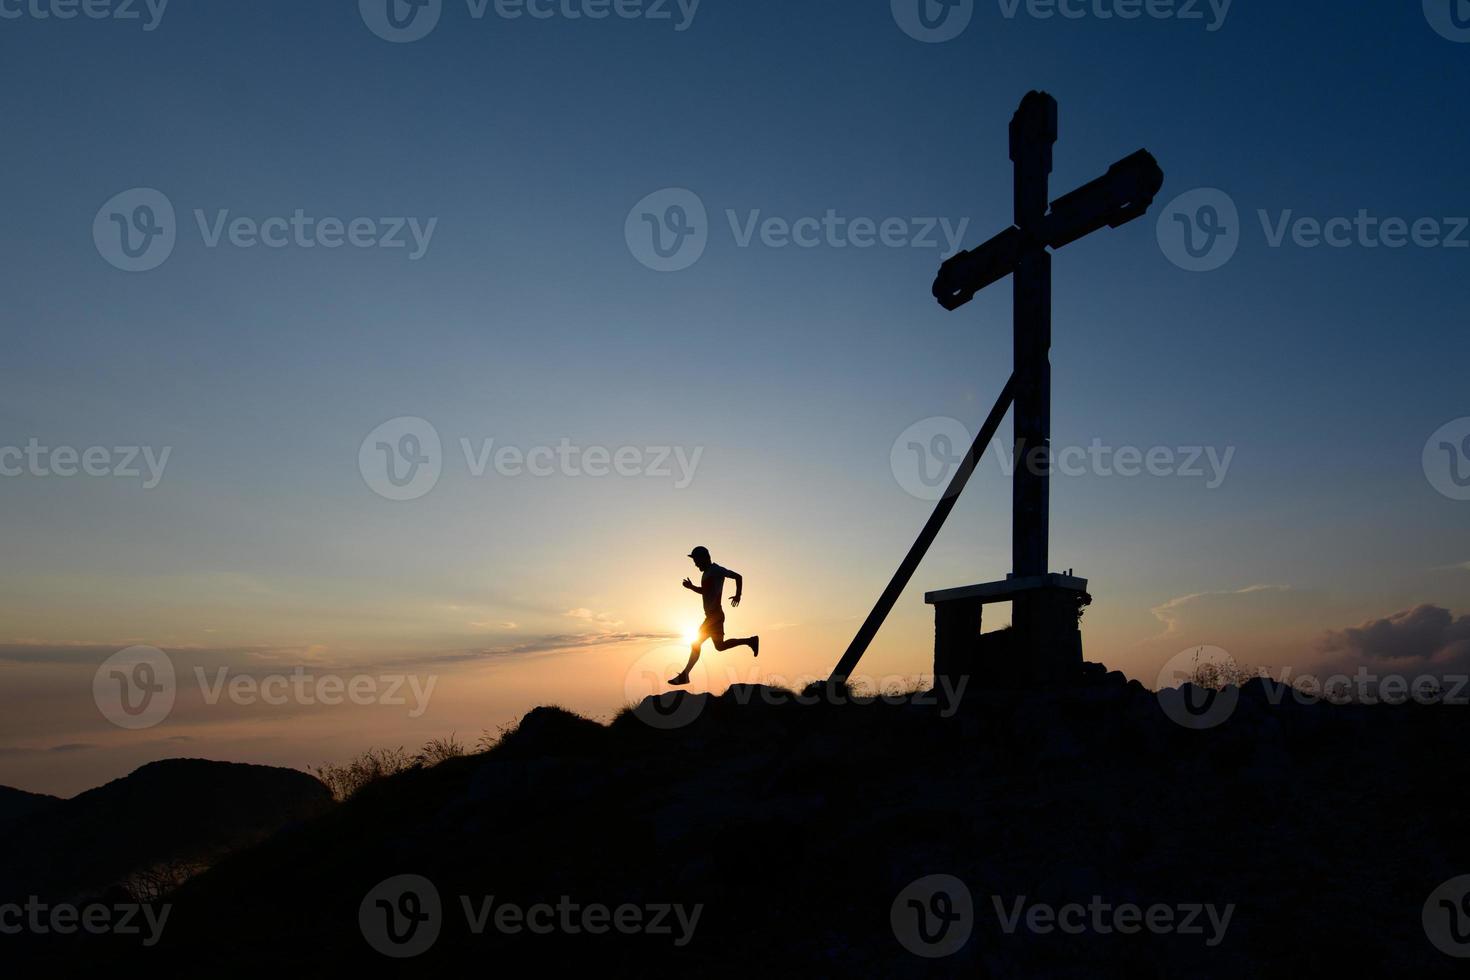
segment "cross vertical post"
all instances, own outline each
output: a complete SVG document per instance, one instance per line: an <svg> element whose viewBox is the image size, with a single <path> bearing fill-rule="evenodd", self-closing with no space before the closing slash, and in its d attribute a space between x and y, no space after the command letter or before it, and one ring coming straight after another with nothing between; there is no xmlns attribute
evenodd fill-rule
<svg viewBox="0 0 1470 980"><path fill-rule="evenodd" d="M1010 125L1010 157L1014 164L1014 220L1025 241L1014 271L1014 375L1016 382L1014 429L1014 467L1012 529L1013 573L1016 578L1045 575L1049 572L1049 484L1051 400L1051 258L1041 229L1050 206L1049 179L1053 166L1053 148L1058 134L1056 101L1048 94L1033 91L1023 100Z"/></svg>

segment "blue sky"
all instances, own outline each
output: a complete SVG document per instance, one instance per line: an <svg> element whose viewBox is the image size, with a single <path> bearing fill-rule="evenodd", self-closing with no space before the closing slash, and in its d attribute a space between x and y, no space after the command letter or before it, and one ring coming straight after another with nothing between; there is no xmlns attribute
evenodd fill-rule
<svg viewBox="0 0 1470 980"><path fill-rule="evenodd" d="M830 668L932 506L904 491L889 458L900 432L935 416L977 427L1008 373L1010 290L1002 284L954 314L928 296L943 247L742 247L731 227L758 218L947 219L971 248L1010 223L1006 122L1026 90L1044 87L1061 103L1054 197L1143 146L1162 162L1167 184L1147 218L1069 246L1055 258L1054 436L1058 445L1234 449L1221 485L1178 476L1058 478L1053 487L1053 563L1093 579L1088 654L1150 680L1162 660L1195 642L1220 644L1246 662L1309 662L1325 633L1428 603L1465 613L1470 504L1437 492L1420 459L1432 432L1470 414L1465 394L1470 247L1272 247L1260 219L1427 218L1446 237L1470 210L1464 177L1470 46L1437 33L1434 5L1239 1L1199 18L1100 19L1114 2L1068 5L1086 16L1040 18L1008 3L978 2L963 34L938 44L908 37L886 0L669 4L670 18L606 17L508 18L446 0L432 33L408 44L383 41L352 2L169 3L157 21L40 18L29 3L0 20L5 218L0 235L6 385L0 388L0 446L170 447L163 478L0 477L0 640L60 707L45 719L16 708L1 735L0 782L34 782L54 744L96 745L67 755L78 788L154 751L116 742L66 668L137 642L235 664L411 662L470 650L503 674L532 648L560 664L535 682L464 681L463 715L429 713L424 731L512 717L572 682L587 710L621 704L621 665L699 615L678 588L689 546L701 542L750 579L736 630L767 631L771 673L787 679ZM930 640L921 591L1001 577L1008 568L1008 486L997 465L980 473L866 664L877 674L923 673ZM701 454L694 478L471 475L459 439L516 446L678 447ZM300 211L314 221L407 218L434 229L425 249L209 247L195 217L264 220ZM429 495L398 502L375 495L357 466L360 443L382 422L407 415L427 420L443 440L443 474ZM708 248L689 269L659 273L640 264L624 235L630 208L667 187L692 190L708 213ZM91 233L103 203L135 188L156 188L176 210L175 250L151 272L109 265ZM1238 209L1238 251L1218 270L1189 273L1170 260L1157 236L1168 203L1196 188L1219 188ZM209 754L293 762L289 724L260 719L279 751L216 735L206 713L187 732ZM321 723L336 751L367 739L351 713Z"/></svg>

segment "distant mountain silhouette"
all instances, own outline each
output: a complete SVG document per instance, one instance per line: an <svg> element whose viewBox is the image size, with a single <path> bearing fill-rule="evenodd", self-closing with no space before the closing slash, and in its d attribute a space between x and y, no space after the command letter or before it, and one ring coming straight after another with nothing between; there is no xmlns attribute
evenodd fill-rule
<svg viewBox="0 0 1470 980"><path fill-rule="evenodd" d="M86 899L116 889L130 877L166 864L206 866L232 850L257 841L291 823L319 814L330 805L330 794L315 778L295 770L199 760L179 760L151 763L122 778L65 801L43 796L30 803L32 812L11 822L0 842L0 902L36 896L53 901Z"/></svg>
<svg viewBox="0 0 1470 980"><path fill-rule="evenodd" d="M156 977L269 977L288 964L290 975L503 975L521 968L619 975L992 976L1307 976L1351 964L1355 975L1436 975L1454 964L1427 941L1419 920L1425 900L1441 881L1470 870L1464 818L1469 773L1461 708L1273 704L1269 686L1246 683L1227 722L1197 731L1171 721L1153 692L1095 668L1087 684L1057 691L971 691L951 718L926 703L798 704L769 689L740 685L720 696L677 694L647 701L605 726L554 708L537 708L492 751L389 777L310 821L226 858L173 894L174 912L158 947L80 941L68 947L68 970L136 968ZM1207 948L1204 936L1006 933L993 904L1089 902L1095 895L1112 902L1235 905L1226 941ZM677 947L668 935L471 933L459 896L502 903L703 904L693 941ZM974 932L960 950L944 960L921 960L899 944L891 916L903 889L927 875L954 875L974 894ZM362 921L400 906L366 899L385 879L412 874L432 880L443 906L437 940L416 958L396 963L368 946ZM275 772L258 786L210 813L158 808L160 827L142 817L143 772L110 793L133 800L131 826L152 836L151 858L178 832L200 832L200 820L227 819L243 833L255 818L235 805L264 807L258 830L280 825L289 807L267 808L265 797L298 784ZM94 808L95 860L126 839ZM198 780L166 780L176 800L198 799ZM138 861L140 850L129 843L129 859L109 859L105 878ZM299 807L320 798L302 790Z"/></svg>
<svg viewBox="0 0 1470 980"><path fill-rule="evenodd" d="M44 811L54 805L63 802L60 798L42 794L35 794L8 787L0 786L0 829L14 823Z"/></svg>

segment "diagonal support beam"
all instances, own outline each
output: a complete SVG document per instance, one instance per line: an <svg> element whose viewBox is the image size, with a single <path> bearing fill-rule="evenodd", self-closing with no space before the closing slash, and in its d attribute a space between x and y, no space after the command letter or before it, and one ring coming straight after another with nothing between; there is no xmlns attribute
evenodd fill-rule
<svg viewBox="0 0 1470 980"><path fill-rule="evenodd" d="M845 652L829 679L829 684L839 684L848 680L946 521L1009 409L1014 398L1015 380L1013 375L1008 381L989 415L938 504L890 582Z"/></svg>

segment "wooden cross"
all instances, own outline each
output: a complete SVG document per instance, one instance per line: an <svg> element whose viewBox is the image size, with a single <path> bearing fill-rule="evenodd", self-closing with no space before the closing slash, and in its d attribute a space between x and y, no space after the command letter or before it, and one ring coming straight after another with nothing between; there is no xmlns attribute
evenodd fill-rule
<svg viewBox="0 0 1470 980"><path fill-rule="evenodd" d="M1105 227L1117 227L1144 215L1163 183L1163 172L1151 154L1142 149L1111 166L1105 175L1054 201L1048 199L1057 129L1057 102L1045 92L1031 91L1023 99L1010 124L1010 157L1014 164L1014 224L978 248L955 255L943 264L932 290L941 305L952 311L969 302L978 292L1010 275L1014 277L1014 366L1012 376L929 521L831 676L833 683L846 681L937 535L1009 407L1014 403L1013 580L1034 580L1048 575L1051 372L1051 250L1060 248Z"/></svg>
<svg viewBox="0 0 1470 980"><path fill-rule="evenodd" d="M1050 204L1048 190L1057 133L1057 102L1048 94L1032 91L1022 101L1010 125L1010 156L1015 169L1014 225L975 250L958 254L943 264L932 291L943 307L952 311L970 301L976 293L1008 275L1014 275L1015 473L1013 491L1013 572L1016 577L1048 574L1050 410L1051 284L1051 249L1058 249L1105 227L1117 227L1143 215L1162 186L1164 176L1153 156L1143 149L1112 166L1106 175Z"/></svg>

